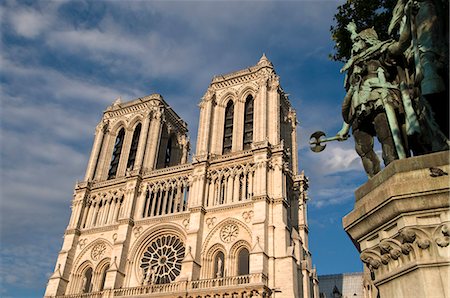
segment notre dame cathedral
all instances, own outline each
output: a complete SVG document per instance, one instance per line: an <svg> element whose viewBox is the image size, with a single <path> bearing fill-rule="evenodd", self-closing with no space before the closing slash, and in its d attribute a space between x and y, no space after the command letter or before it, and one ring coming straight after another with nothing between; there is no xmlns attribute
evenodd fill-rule
<svg viewBox="0 0 450 298"><path fill-rule="evenodd" d="M287 297L315 298L319 296L317 274L313 268L308 247L307 196L308 181L304 174L298 172L296 113L291 106L287 95L280 86L279 79L271 62L263 55L256 65L233 73L214 77L200 103L200 114L196 153L188 163L189 145L187 125L158 93L123 103L118 100L108 107L96 128L94 141L84 180L76 184L72 204L72 213L56 263L55 270L47 285L45 297L147 297L204 298Z"/></svg>

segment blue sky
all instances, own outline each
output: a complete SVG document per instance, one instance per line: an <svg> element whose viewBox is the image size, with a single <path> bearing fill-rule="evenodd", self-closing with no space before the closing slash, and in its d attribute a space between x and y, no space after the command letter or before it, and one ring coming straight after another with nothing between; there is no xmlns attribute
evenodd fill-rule
<svg viewBox="0 0 450 298"><path fill-rule="evenodd" d="M367 179L353 147L353 141L329 144L324 152L316 155L309 150L308 139L312 131L321 130L332 136L341 126L340 105L344 95L343 76L339 72L341 64L327 59L333 45L329 31L336 8L343 1L248 1L244 2L196 1L111 1L97 2L75 1L31 1L19 2L6 0L1 3L0 91L1 151L1 236L0 297L42 297L49 276L53 270L70 214L70 203L75 182L82 179L90 152L95 127L105 108L118 97L128 100L159 92L188 124L194 150L199 116L198 104L213 76L255 65L264 51L280 76L283 89L289 94L298 115L300 168L310 178L309 205L310 247L319 274L361 271L362 267L356 250L341 227L341 218L353 208L353 191Z"/></svg>

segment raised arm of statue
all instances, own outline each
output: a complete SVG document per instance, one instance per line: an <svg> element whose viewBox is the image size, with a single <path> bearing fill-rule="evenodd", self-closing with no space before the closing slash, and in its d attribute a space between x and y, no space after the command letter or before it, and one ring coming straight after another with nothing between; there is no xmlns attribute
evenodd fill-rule
<svg viewBox="0 0 450 298"><path fill-rule="evenodd" d="M396 5L394 9L393 16L388 29L388 33L391 34L393 29L400 23L399 34L399 40L395 42L389 46L389 52L395 55L402 55L407 49L411 44L411 1L407 1L405 5L405 0L399 0Z"/></svg>

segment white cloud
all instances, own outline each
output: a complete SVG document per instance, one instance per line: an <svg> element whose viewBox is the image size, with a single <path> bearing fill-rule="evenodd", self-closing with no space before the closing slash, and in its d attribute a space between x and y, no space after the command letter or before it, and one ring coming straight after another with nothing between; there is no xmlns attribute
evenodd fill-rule
<svg viewBox="0 0 450 298"><path fill-rule="evenodd" d="M51 21L48 17L50 16L43 15L39 12L35 10L31 9L21 9L16 11L10 12L9 17L11 25L12 23L13 28L17 34L27 38L35 38L42 33L51 25Z"/></svg>

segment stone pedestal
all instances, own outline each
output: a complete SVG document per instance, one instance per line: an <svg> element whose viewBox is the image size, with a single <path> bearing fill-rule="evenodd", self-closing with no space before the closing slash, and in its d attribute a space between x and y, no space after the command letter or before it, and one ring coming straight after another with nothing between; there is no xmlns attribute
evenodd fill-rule
<svg viewBox="0 0 450 298"><path fill-rule="evenodd" d="M450 275L450 248L449 244L450 212L450 202L449 191L450 187L449 170L449 151L394 161L355 192L356 202L353 210L343 218L343 226L359 251L368 277L365 283L366 297L375 297L378 293L381 298L390 297L450 297L449 279Z"/></svg>

